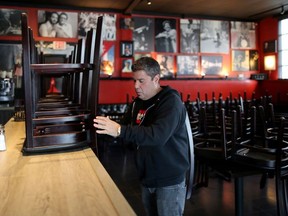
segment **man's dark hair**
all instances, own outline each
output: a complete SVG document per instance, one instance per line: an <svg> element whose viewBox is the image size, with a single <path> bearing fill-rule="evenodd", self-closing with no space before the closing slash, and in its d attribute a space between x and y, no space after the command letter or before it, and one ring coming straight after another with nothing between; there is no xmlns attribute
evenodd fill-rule
<svg viewBox="0 0 288 216"><path fill-rule="evenodd" d="M136 61L135 62L132 66L132 72L135 72L141 70L145 71L147 75L153 78L157 75L159 74L160 76L160 66L158 62L154 59L150 57L142 57Z"/></svg>

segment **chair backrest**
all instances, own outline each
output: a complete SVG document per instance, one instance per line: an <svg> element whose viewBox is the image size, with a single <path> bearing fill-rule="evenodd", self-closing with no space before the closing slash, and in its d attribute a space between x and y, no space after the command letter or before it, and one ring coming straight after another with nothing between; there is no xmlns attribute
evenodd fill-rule
<svg viewBox="0 0 288 216"><path fill-rule="evenodd" d="M22 49L23 49L22 53L23 65L23 79L24 91L24 95L25 101L24 99L25 117L26 139L27 140L32 140L33 138L33 128L32 119L35 117L31 115L35 112L35 108L31 105L35 102L27 100L29 99L32 100L34 99L30 97L34 94L33 93L30 69L29 65L31 64L31 54L30 50L31 50L30 36L32 32L29 28L28 25L28 18L26 13L22 13L21 19L22 27Z"/></svg>

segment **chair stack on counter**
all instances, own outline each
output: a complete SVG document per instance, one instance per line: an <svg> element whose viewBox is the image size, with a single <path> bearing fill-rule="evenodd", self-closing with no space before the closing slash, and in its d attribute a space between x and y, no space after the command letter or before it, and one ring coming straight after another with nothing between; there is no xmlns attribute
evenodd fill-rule
<svg viewBox="0 0 288 216"><path fill-rule="evenodd" d="M22 24L23 69L25 118L26 139L22 150L27 153L47 152L81 148L89 146L98 154L96 133L93 127L93 119L96 115L98 103L98 90L100 67L100 59L102 40L102 33L103 17L98 17L97 29L91 29L88 33L86 39L80 39L74 49L73 55L67 63L44 63L36 48L32 29L29 27L27 14L23 13L21 18ZM63 81L60 93L49 93L43 83L48 79L52 80L58 77Z"/></svg>

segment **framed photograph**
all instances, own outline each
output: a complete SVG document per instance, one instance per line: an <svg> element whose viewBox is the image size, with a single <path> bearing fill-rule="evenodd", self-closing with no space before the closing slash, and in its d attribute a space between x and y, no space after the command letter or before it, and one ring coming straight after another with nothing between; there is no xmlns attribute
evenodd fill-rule
<svg viewBox="0 0 288 216"><path fill-rule="evenodd" d="M230 31L231 35L231 48L234 49L256 49L256 23L252 22L245 22L235 21L231 21L231 27Z"/></svg>
<svg viewBox="0 0 288 216"><path fill-rule="evenodd" d="M249 50L232 50L232 71L248 71L250 70L249 59Z"/></svg>
<svg viewBox="0 0 288 216"><path fill-rule="evenodd" d="M158 62L160 66L161 74L160 73L161 78L173 78L174 76L174 56L172 55L164 55L158 54L156 59Z"/></svg>
<svg viewBox="0 0 288 216"><path fill-rule="evenodd" d="M155 21L155 51L158 52L175 53L178 51L177 44L177 36L176 23L176 19L168 19L156 18Z"/></svg>
<svg viewBox="0 0 288 216"><path fill-rule="evenodd" d="M136 17L133 18L134 22L133 36L134 46L134 51L137 52L153 52L154 50L154 19L150 18Z"/></svg>
<svg viewBox="0 0 288 216"><path fill-rule="evenodd" d="M250 50L249 53L249 60L250 58L249 63L250 71L258 71L259 69L259 54L257 50Z"/></svg>
<svg viewBox="0 0 288 216"><path fill-rule="evenodd" d="M0 9L0 35L10 35L8 36L15 35L21 35L21 13L26 11L17 10L13 9L6 9L2 8L4 9Z"/></svg>
<svg viewBox="0 0 288 216"><path fill-rule="evenodd" d="M201 20L200 33L200 52L203 53L221 53L228 54L229 52L229 46L230 42L229 33L229 23L228 21L208 20Z"/></svg>
<svg viewBox="0 0 288 216"><path fill-rule="evenodd" d="M130 59L122 59L122 73L131 73L132 71L132 62L133 64L132 58Z"/></svg>
<svg viewBox="0 0 288 216"><path fill-rule="evenodd" d="M124 17L126 18L120 18L120 29L125 29L134 30L134 22L133 18L129 17Z"/></svg>
<svg viewBox="0 0 288 216"><path fill-rule="evenodd" d="M276 53L277 51L277 40L273 40L269 41L265 41L263 47L263 52L266 53Z"/></svg>
<svg viewBox="0 0 288 216"><path fill-rule="evenodd" d="M194 55L181 55L177 56L177 76L184 76L199 75L199 60L198 56Z"/></svg>
<svg viewBox="0 0 288 216"><path fill-rule="evenodd" d="M114 73L115 67L114 69L115 55L115 46L113 42L109 41L104 41L103 45L103 49L101 55L101 68L100 66L101 72L100 70L100 75L106 75L110 76Z"/></svg>
<svg viewBox="0 0 288 216"><path fill-rule="evenodd" d="M202 72L201 74L205 76L220 76L222 71L223 63L223 61L222 56L212 56L208 55L210 56L202 56L201 61L201 66Z"/></svg>
<svg viewBox="0 0 288 216"><path fill-rule="evenodd" d="M200 49L200 20L198 19L180 19L180 49L181 53L198 53Z"/></svg>
<svg viewBox="0 0 288 216"><path fill-rule="evenodd" d="M133 41L121 41L120 44L120 56L123 57L132 57L133 55Z"/></svg>
<svg viewBox="0 0 288 216"><path fill-rule="evenodd" d="M85 37L88 31L92 28L96 29L97 27L97 20L99 16L103 16L103 29L106 29L103 33L103 40L106 41L115 41L116 39L116 21L117 15L115 14L111 14L87 12L80 12L78 13L78 17L79 23L78 21L77 26L78 36L81 38Z"/></svg>
<svg viewBox="0 0 288 216"><path fill-rule="evenodd" d="M85 37L86 37L88 31L92 28L96 29L97 27L97 20L99 16L104 15L100 13L86 12L79 12L78 15L78 37L82 38Z"/></svg>
<svg viewBox="0 0 288 216"><path fill-rule="evenodd" d="M78 14L73 12L54 11L50 11L38 10L38 33L40 37L47 37L68 38L77 38L77 32Z"/></svg>

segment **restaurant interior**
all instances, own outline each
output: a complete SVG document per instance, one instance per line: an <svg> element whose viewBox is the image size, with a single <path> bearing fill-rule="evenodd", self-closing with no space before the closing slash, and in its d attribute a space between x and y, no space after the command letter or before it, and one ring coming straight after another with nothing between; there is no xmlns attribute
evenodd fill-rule
<svg viewBox="0 0 288 216"><path fill-rule="evenodd" d="M284 1L257 0L245 1L216 0L212 1L192 0L177 2L170 0L107 0L89 1L65 0L57 1L17 0L12 2L0 1L0 124L5 125L7 150L0 153L0 162L4 164L0 171L0 191L5 191L3 198L6 202L0 203L0 215L21 215L20 210L27 215L44 215L46 203L48 215L75 215L87 208L85 215L114 215L145 215L141 200L141 190L134 161L133 150L120 138L96 134L91 120L97 115L107 116L119 123L136 96L134 88L131 65L138 59L146 55L157 60L161 69L161 85L168 85L177 90L187 110L193 134L195 159L192 197L186 201L184 215L235 215L240 216L253 215L288 215L287 156L288 82L279 75L279 39L279 20L287 19L288 3ZM99 202L94 208L91 200L69 198L73 189L69 188L66 196L65 184L56 187L63 190L65 208L55 205L53 191L50 187L52 180L43 186L43 194L47 188L47 200L39 194L40 190L27 189L34 177L31 166L35 166L35 178L57 178L56 174L51 177L41 169L39 164L49 162L49 170L56 169L56 161L63 165L62 155L67 152L72 155L63 156L67 160L88 160L93 169L87 171L99 177L99 187L104 197L94 198ZM42 29L52 20L53 14L64 16L70 27L61 32L57 30L49 34ZM94 175L88 175L89 187L81 187L86 183L75 170L75 186L80 182L78 193L87 197L83 190L89 190L90 182ZM164 39L163 34L167 22L173 33L173 40ZM15 197L17 193L28 198L24 205ZM29 202L40 197L43 203ZM79 209L71 206L84 201ZM10 183L20 189L12 190Z"/></svg>

